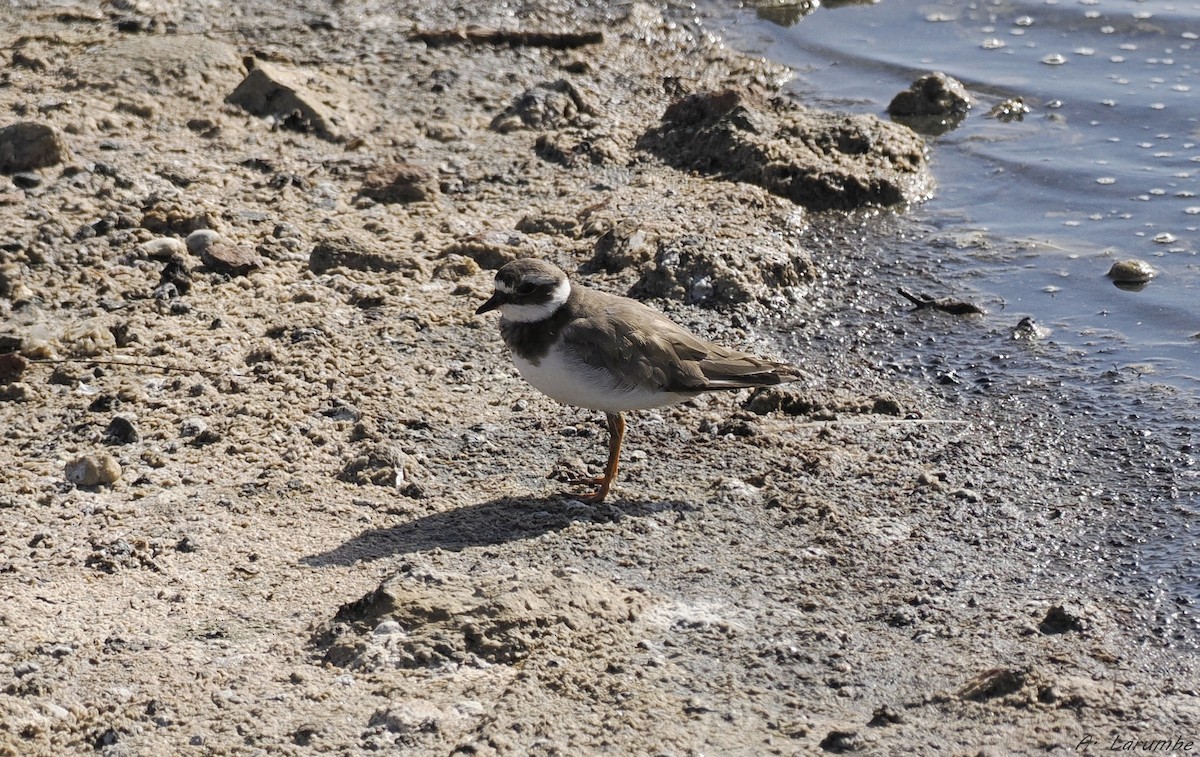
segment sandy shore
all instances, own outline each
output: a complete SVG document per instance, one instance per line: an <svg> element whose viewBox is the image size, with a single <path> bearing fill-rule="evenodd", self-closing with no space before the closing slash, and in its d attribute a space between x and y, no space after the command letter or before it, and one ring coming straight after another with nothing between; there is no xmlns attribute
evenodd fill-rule
<svg viewBox="0 0 1200 757"><path fill-rule="evenodd" d="M786 70L734 54L696 25L640 4L607 11L551 1L507 12L406 3L144 3L29 4L0 11L14 42L0 53L0 125L35 124L0 137L0 316L0 467L0 755L296 754L402 750L416 754L1076 754L1200 740L1196 657L1173 648L1163 613L1114 590L1115 558L1091 552L1095 524L1111 517L1091 478L1149 450L1120 428L1090 423L1035 386L1013 402L915 380L888 360L889 341L908 317L883 269L862 277L860 246L891 244L889 217L934 187L917 136L877 119L811 113L776 95ZM809 378L783 391L710 397L633 417L615 497L596 507L571 498L557 479L603 462L603 419L556 405L519 380L490 317L473 315L500 263L521 256L547 257L593 287L639 296L710 339L800 364Z"/></svg>

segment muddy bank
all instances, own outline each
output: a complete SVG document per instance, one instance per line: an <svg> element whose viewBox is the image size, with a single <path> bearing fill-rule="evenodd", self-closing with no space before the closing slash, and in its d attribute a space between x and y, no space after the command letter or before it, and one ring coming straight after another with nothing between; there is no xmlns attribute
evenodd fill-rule
<svg viewBox="0 0 1200 757"><path fill-rule="evenodd" d="M231 11L183 2L5 10L19 42L5 54L0 104L49 157L14 167L0 191L4 363L0 407L6 491L0 504L0 751L12 754L307 753L407 749L430 754L552 753L1069 752L1084 738L1184 736L1198 724L1193 669L1157 647L1137 609L1115 605L1104 583L1045 572L1047 540L1081 526L1100 506L1086 498L1088 468L1126 451L1115 436L1097 456L1067 431L1074 419L1037 406L1012 417L907 379L885 357L900 307L851 272L845 253L871 235L873 209L827 233L819 209L916 201L932 185L917 138L891 123L815 114L811 134L775 88L787 72L731 53L695 26L639 4L610 15L555 2L511 16L474 9L367 4L344 10L252 4ZM600 288L644 296L693 329L730 344L801 363L810 379L781 393L709 397L633 418L615 499L597 507L561 496L561 476L602 462L603 424L589 413L559 407L518 380L490 319L473 316L499 264L521 255L546 256ZM783 312L795 326L782 336L769 328ZM1030 416L1048 431L1030 439Z"/></svg>

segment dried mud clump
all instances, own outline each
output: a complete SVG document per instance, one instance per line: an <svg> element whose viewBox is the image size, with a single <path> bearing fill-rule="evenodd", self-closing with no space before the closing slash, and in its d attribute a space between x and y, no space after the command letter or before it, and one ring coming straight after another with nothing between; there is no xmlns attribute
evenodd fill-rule
<svg viewBox="0 0 1200 757"><path fill-rule="evenodd" d="M471 259L482 269L495 270L516 259L528 257L543 257L552 251L551 245L543 243L520 231L489 231L460 238L441 251L440 258L456 255Z"/></svg>
<svg viewBox="0 0 1200 757"><path fill-rule="evenodd" d="M592 95L587 94L574 84L564 79L551 82L544 82L528 89L521 94L501 113L492 120L491 128L501 134L521 129L547 130L570 126L586 126L601 112Z"/></svg>
<svg viewBox="0 0 1200 757"><path fill-rule="evenodd" d="M743 404L743 408L760 416L780 411L783 415L808 417L813 420L834 420L843 415L881 415L902 417L905 412L902 404L894 397L888 394L879 394L868 396L844 396L824 390L820 391L781 386L756 389Z"/></svg>
<svg viewBox="0 0 1200 757"><path fill-rule="evenodd" d="M600 166L615 166L628 164L632 159L618 141L609 135L579 128L568 128L539 135L535 143L535 151L538 156L547 161L569 167L581 164L590 164Z"/></svg>
<svg viewBox="0 0 1200 757"><path fill-rule="evenodd" d="M397 488L405 496L419 498L424 495L421 486L412 480L418 468L412 460L399 449L391 445L379 444L364 450L347 462L337 477L340 481L361 485L371 485Z"/></svg>
<svg viewBox="0 0 1200 757"><path fill-rule="evenodd" d="M632 296L671 299L708 307L725 307L750 303L770 304L790 295L798 295L798 289L815 277L810 258L801 253L791 256L774 249L764 249L736 254L723 253L714 241L696 235L659 242L653 263L646 266L642 275L631 290Z"/></svg>
<svg viewBox="0 0 1200 757"><path fill-rule="evenodd" d="M20 122L0 129L0 173L14 173L57 165L68 159L69 152L61 133L54 127L36 122Z"/></svg>
<svg viewBox="0 0 1200 757"><path fill-rule="evenodd" d="M668 106L659 125L646 132L637 145L675 167L735 181L754 184L812 210L850 209L868 206L889 206L923 200L930 190L932 181L926 165L924 141L908 129L870 116L849 116L808 110L781 98L765 102L743 90L730 89L689 95Z"/></svg>
<svg viewBox="0 0 1200 757"><path fill-rule="evenodd" d="M310 85L314 75L289 70L248 57L245 62L248 72L245 78L226 99L228 103L240 106L253 115L271 119L281 127L289 130L313 134L328 141L339 142L347 139L346 115L354 110L341 107L330 94L321 92Z"/></svg>
<svg viewBox="0 0 1200 757"><path fill-rule="evenodd" d="M434 200L440 192L435 173L424 167L406 163L394 163L375 170L368 174L360 191L360 195L383 203L405 203Z"/></svg>
<svg viewBox="0 0 1200 757"><path fill-rule="evenodd" d="M420 573L409 570L384 581L372 592L340 609L331 623L316 634L315 645L327 662L353 670L372 671L456 666L514 665L532 656L584 656L611 643L614 637L627 637L647 605L641 594L598 580L569 575L519 579L439 573Z"/></svg>
<svg viewBox="0 0 1200 757"><path fill-rule="evenodd" d="M365 234L345 232L320 237L315 243L309 257L309 267L315 273L324 273L337 268L377 272L399 272L414 273L424 270L423 263L411 255L395 251L390 247Z"/></svg>

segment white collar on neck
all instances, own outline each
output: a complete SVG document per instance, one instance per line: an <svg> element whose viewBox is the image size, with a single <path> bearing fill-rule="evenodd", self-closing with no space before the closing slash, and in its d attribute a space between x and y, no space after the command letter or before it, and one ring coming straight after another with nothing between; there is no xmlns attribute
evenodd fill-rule
<svg viewBox="0 0 1200 757"><path fill-rule="evenodd" d="M499 306L503 319L511 322L530 323L541 321L551 317L567 300L571 291L569 279L563 278L552 292L549 300L539 304L520 304L506 303Z"/></svg>

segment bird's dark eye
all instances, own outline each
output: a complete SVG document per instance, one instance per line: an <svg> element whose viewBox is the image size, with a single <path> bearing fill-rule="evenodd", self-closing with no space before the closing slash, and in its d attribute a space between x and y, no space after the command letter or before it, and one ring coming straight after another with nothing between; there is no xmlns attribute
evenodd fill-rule
<svg viewBox="0 0 1200 757"><path fill-rule="evenodd" d="M516 290L517 294L524 295L530 295L535 291L536 285L530 282L526 282L519 285Z"/></svg>

